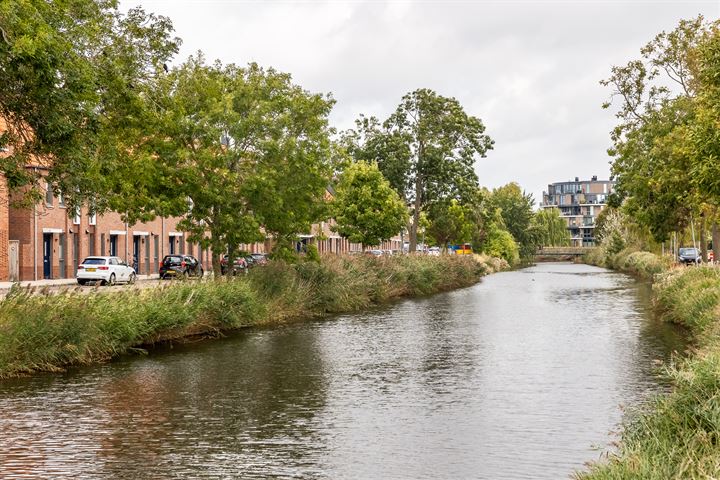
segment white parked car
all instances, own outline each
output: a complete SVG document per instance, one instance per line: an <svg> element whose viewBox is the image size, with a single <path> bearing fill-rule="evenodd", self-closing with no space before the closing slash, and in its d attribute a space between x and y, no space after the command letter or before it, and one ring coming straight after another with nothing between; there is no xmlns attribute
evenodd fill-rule
<svg viewBox="0 0 720 480"><path fill-rule="evenodd" d="M441 252L441 251L440 247L434 246L428 249L427 254L433 256L440 256Z"/></svg>
<svg viewBox="0 0 720 480"><path fill-rule="evenodd" d="M99 281L105 285L113 285L119 282L131 284L135 282L136 278L136 273L134 269L118 257L110 256L92 256L84 259L81 265L78 266L76 277L78 284L83 285L89 282L95 282Z"/></svg>

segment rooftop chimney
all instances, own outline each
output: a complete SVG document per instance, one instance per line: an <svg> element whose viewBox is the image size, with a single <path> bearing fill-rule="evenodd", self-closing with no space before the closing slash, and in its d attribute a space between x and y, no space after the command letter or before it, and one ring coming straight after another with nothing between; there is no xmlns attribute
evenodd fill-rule
<svg viewBox="0 0 720 480"><path fill-rule="evenodd" d="M595 175L593 176L592 177L592 181L597 181L597 176Z"/></svg>
<svg viewBox="0 0 720 480"><path fill-rule="evenodd" d="M578 182L579 181L579 177L575 177L575 182Z"/></svg>

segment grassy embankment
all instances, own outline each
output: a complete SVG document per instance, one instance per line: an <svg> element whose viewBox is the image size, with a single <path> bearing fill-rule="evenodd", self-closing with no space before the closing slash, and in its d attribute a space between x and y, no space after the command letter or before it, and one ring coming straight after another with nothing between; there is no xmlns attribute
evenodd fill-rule
<svg viewBox="0 0 720 480"><path fill-rule="evenodd" d="M646 252L622 252L609 260L596 253L589 263L598 263L647 278L654 278L653 288L656 305L665 319L686 326L694 337L695 349L689 357L666 366L666 370L673 383L673 391L667 395L659 396L627 420L617 452L610 454L606 460L591 466L588 472L578 474L578 478L585 480L630 479L720 479L720 268L711 266L691 267L670 267L671 260Z"/></svg>
<svg viewBox="0 0 720 480"><path fill-rule="evenodd" d="M305 262L294 265L274 262L239 278L200 282L173 282L158 288L131 289L108 293L70 293L46 295L23 289L13 290L0 304L0 378L38 371L56 371L70 365L87 364L106 360L141 346L196 335L215 335L222 331L332 313L355 311L399 297L422 295L472 285L484 275L506 267L504 261L483 257L426 256L364 257L326 257L321 263Z"/></svg>

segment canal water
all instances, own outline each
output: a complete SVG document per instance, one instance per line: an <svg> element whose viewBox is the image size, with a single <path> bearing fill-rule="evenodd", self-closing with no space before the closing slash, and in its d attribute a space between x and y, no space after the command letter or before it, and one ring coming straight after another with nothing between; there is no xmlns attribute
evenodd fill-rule
<svg viewBox="0 0 720 480"><path fill-rule="evenodd" d="M367 312L270 328L244 330L225 339L152 351L149 355L128 357L103 365L0 383L0 478L281 478L372 479L473 478L483 479L565 479L588 461L597 460L615 436L624 411L667 387L656 370L658 362L685 348L683 334L653 318L649 304L649 288L626 276L586 265L555 263L490 276L474 287L424 298L404 301Z"/></svg>

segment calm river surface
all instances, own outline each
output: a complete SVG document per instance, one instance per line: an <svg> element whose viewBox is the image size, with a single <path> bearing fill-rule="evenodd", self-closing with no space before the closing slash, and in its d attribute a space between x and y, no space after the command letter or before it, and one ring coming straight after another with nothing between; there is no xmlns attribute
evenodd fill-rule
<svg viewBox="0 0 720 480"><path fill-rule="evenodd" d="M654 363L685 347L682 333L653 319L648 307L649 289L626 276L589 266L557 263L492 275L474 287L421 299L402 301L374 311L277 327L242 331L226 339L152 351L149 356L129 357L104 365L0 383L0 478L249 478L418 479L423 478L546 479L566 478L607 447L622 417L621 406L633 406L663 387Z"/></svg>

